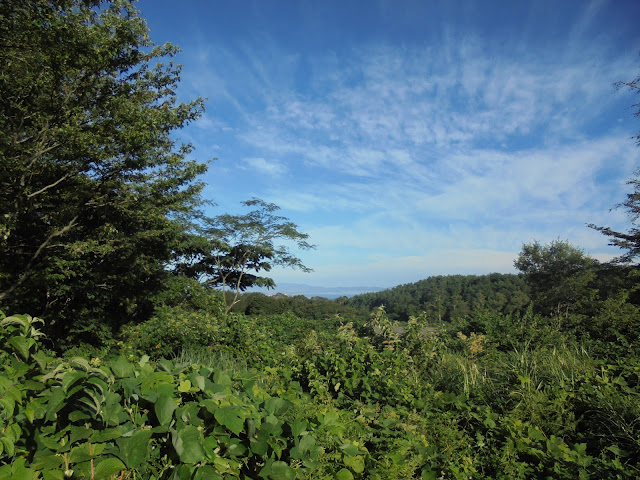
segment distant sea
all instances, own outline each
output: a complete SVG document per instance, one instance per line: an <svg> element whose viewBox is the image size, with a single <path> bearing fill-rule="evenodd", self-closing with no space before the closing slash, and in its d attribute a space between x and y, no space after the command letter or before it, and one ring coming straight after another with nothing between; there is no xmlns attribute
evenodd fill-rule
<svg viewBox="0 0 640 480"><path fill-rule="evenodd" d="M249 291L256 291L268 295L272 295L279 293L290 296L303 295L307 297L322 297L330 299L334 299L343 296L351 297L362 293L375 292L385 290L383 287L366 287L362 286L346 287L324 287L292 283L279 283L274 290L260 289L252 289Z"/></svg>

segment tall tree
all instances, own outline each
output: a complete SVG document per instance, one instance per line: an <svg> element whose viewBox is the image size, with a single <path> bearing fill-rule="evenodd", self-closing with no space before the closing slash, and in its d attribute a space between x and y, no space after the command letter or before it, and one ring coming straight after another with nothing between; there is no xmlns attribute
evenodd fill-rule
<svg viewBox="0 0 640 480"><path fill-rule="evenodd" d="M129 0L1 0L0 5L0 251L0 308L23 311L57 320L50 332L62 336L108 329L128 319L146 316L152 307L148 298L162 286L166 273L165 267L183 237L186 219L200 201L201 184L196 179L207 166L185 159L192 147L176 141L172 132L200 116L204 102L178 103L176 97L180 68L172 63L159 61L178 52L174 45L153 45L144 21Z"/></svg>
<svg viewBox="0 0 640 480"><path fill-rule="evenodd" d="M273 266L278 266L297 269L307 272L312 271L305 266L299 258L292 254L286 243L290 243L301 249L310 249L315 247L307 242L308 234L299 232L297 226L286 218L275 214L279 207L272 203L267 203L259 199L255 198L242 204L255 209L244 215L234 215L226 214L204 220L200 236L195 239L196 247L192 247L176 270L180 273L197 278L207 285L221 289L228 311L237 303L240 292L251 286L272 288L276 285L271 277L257 275L262 272L269 272Z"/></svg>
<svg viewBox="0 0 640 480"><path fill-rule="evenodd" d="M593 300L597 292L592 286L592 282L596 279L597 260L588 256L580 249L573 246L567 241L556 240L547 245L542 245L538 242L524 245L514 265L524 276L526 283L530 286L532 299L537 310L546 315L555 315L559 317L565 317L580 310L583 305Z"/></svg>

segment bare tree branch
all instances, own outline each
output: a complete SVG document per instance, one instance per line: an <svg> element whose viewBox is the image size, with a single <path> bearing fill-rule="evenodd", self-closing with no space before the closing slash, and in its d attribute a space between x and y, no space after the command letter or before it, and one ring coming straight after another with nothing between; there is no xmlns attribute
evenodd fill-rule
<svg viewBox="0 0 640 480"><path fill-rule="evenodd" d="M70 230L76 225L77 215L76 215L62 228L54 231L42 242L36 251L32 256L18 279L7 289L0 293L0 302L6 298L16 289L25 282L32 272L34 264L44 250L53 239L64 234Z"/></svg>
<svg viewBox="0 0 640 480"><path fill-rule="evenodd" d="M70 174L71 173L67 173L59 179L53 183L46 186L35 192L28 194L27 197L29 199L42 193L49 189L54 187L62 182L68 178L69 178Z"/></svg>

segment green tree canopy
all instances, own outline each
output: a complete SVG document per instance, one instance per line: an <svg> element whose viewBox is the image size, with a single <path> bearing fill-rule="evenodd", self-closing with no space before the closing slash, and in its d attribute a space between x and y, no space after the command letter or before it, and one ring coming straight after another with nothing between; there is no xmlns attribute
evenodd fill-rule
<svg viewBox="0 0 640 480"><path fill-rule="evenodd" d="M369 312L383 305L387 313L392 320L407 321L412 317L418 317L424 312L432 323L450 322L468 315L474 311L486 309L506 313L522 310L530 301L525 283L518 275L493 273L487 275L460 275L434 276L412 283L397 286L386 290L361 294L345 300L346 305Z"/></svg>
<svg viewBox="0 0 640 480"><path fill-rule="evenodd" d="M58 336L105 328L149 313L151 294L161 288L167 273L165 267L182 240L186 221L200 201L201 184L195 178L206 170L205 165L186 159L192 148L175 140L174 131L199 117L203 109L202 100L179 104L176 97L180 68L171 62L159 63L177 53L174 45L153 45L145 23L129 0L3 0L0 4L0 296L3 308L59 319L54 328Z"/></svg>
<svg viewBox="0 0 640 480"><path fill-rule="evenodd" d="M298 269L307 272L312 271L305 266L299 258L292 254L286 243L292 244L301 249L310 249L315 247L307 242L308 234L299 232L297 226L286 218L275 214L279 207L272 203L267 203L259 199L255 198L241 203L247 207L255 207L255 209L244 215L223 214L213 218L204 219L200 232L201 236L195 238L195 244L175 270L190 277L197 278L207 285L221 288L228 312L238 300L239 293L249 287L254 286L272 288L276 286L272 278L258 275L261 271L268 272L275 266ZM229 290L232 294L231 300L226 296Z"/></svg>
<svg viewBox="0 0 640 480"><path fill-rule="evenodd" d="M556 240L547 245L542 245L537 241L531 244L525 244L513 265L524 275L525 280L531 289L531 296L537 310L546 315L566 315L577 310L583 303L592 300L596 292L591 287L591 283L596 279L596 269L598 262L584 253L581 249L575 247L566 241Z"/></svg>

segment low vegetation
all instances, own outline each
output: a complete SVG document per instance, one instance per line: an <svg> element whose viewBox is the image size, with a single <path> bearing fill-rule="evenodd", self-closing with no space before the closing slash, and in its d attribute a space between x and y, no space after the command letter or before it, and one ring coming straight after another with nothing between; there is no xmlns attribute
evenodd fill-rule
<svg viewBox="0 0 640 480"><path fill-rule="evenodd" d="M595 226L626 252L613 263L600 263L566 241L525 244L515 263L520 275L441 276L371 294L332 300L241 293L251 285L274 286L263 274L276 265L309 270L281 243L313 248L294 223L275 214L279 207L254 198L244 205L255 209L244 215L205 216L200 175L207 167L189 158L191 146L176 143L175 131L202 114L203 102L177 103L178 66L157 62L176 53L175 46L152 44L143 20L129 0L5 0L0 3L0 265L0 480L127 479L153 480L246 479L538 479L640 478L640 285L639 278L640 232L633 226L627 233ZM640 210L637 178L624 205L635 225ZM620 85L639 90L637 80Z"/></svg>
<svg viewBox="0 0 640 480"><path fill-rule="evenodd" d="M0 324L2 365L0 380L1 428L0 478L156 478L339 478L434 478L636 478L640 473L640 417L638 344L630 345L625 354L598 355L606 350L598 338L578 336L555 319L536 315L530 308L517 315L483 311L424 333L425 316L410 319L401 333L380 307L364 323L338 323L328 320L311 322L289 314L254 316L175 312L152 319L153 327L138 326L138 336L127 330L111 355L59 358L47 351L38 320L25 316L5 317Z"/></svg>

